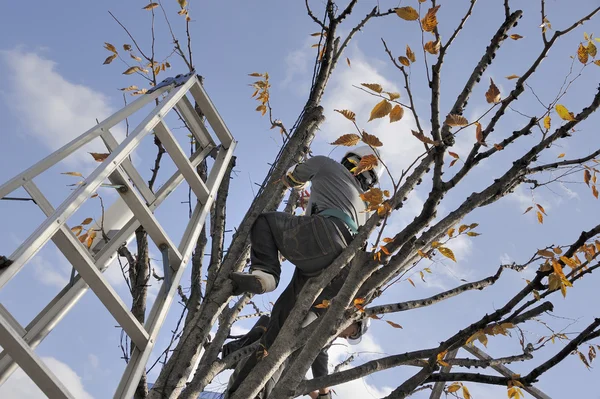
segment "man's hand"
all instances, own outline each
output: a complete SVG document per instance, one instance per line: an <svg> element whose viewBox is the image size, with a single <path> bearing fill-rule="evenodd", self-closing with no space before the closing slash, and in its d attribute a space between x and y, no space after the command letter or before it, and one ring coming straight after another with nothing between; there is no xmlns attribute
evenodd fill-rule
<svg viewBox="0 0 600 399"><path fill-rule="evenodd" d="M312 399L332 399L331 395L331 391L328 389L320 389L322 390L310 392L309 395Z"/></svg>

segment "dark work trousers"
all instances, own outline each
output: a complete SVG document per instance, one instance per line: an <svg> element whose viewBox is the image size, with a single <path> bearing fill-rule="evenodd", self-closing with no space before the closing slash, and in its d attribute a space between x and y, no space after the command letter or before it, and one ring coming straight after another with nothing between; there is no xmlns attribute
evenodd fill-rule
<svg viewBox="0 0 600 399"><path fill-rule="evenodd" d="M332 217L312 216L295 216L280 212L271 212L259 215L251 231L251 269L264 271L274 275L278 284L281 270L278 252L296 266L292 280L274 304L266 333L261 338L261 344L268 349L272 345L296 302L296 298L309 278L316 276L324 269L329 266L351 241L352 236L343 222ZM233 393L258 362L263 347L259 347L256 353L250 356L230 387L228 392ZM348 268L344 268L340 274L322 291L315 304L321 303L323 299L332 299L339 291L347 275ZM328 375L326 351L320 353L321 361L317 358L313 366L313 375ZM313 308L314 313L322 313L322 309Z"/></svg>

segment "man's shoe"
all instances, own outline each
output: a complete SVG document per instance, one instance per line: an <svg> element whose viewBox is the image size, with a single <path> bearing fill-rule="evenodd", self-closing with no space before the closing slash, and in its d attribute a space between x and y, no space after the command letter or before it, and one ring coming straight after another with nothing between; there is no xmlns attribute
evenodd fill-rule
<svg viewBox="0 0 600 399"><path fill-rule="evenodd" d="M235 272L231 274L231 280L233 281L234 285L233 295L236 296L245 293L260 294L264 293L266 289L261 280L258 276L250 273Z"/></svg>

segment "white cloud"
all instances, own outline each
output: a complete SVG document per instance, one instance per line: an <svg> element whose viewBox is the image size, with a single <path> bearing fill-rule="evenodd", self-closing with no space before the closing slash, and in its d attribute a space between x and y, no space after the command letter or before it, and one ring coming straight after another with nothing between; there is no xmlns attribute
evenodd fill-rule
<svg viewBox="0 0 600 399"><path fill-rule="evenodd" d="M86 131L96 124L96 119L101 120L115 112L106 96L87 86L70 82L57 72L57 63L32 52L28 52L21 49L0 50L0 58L7 67L8 76L7 81L11 82L8 91L4 93L4 100L14 115L25 128L27 134L37 139L51 150L55 150ZM78 163L82 160L93 163L86 151L78 151L68 158L68 162ZM86 150L107 151L99 139L85 146ZM119 135L116 128L113 134Z"/></svg>
<svg viewBox="0 0 600 399"><path fill-rule="evenodd" d="M44 399L47 397L24 372L22 369L18 369L3 385L0 385L0 397L7 399L19 399L23 398L34 399ZM80 399L91 399L94 397L88 393L83 386L81 378L66 364L52 357L41 358L47 366L65 386L74 397Z"/></svg>
<svg viewBox="0 0 600 399"><path fill-rule="evenodd" d="M71 267L57 249L54 257L55 261L49 261L43 256L39 254L31 259L30 262L33 266L34 275L37 280L43 284L61 289L69 282L71 270Z"/></svg>

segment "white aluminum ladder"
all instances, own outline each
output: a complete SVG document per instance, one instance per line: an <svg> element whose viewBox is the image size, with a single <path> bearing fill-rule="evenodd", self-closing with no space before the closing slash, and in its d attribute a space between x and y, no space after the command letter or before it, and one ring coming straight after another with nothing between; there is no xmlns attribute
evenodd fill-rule
<svg viewBox="0 0 600 399"><path fill-rule="evenodd" d="M160 329L165 319L219 186L232 156L236 143L199 81L194 72L167 79L150 91L22 173L0 186L0 199L22 186L48 218L8 257L14 263L0 271L0 288L10 281L45 244L52 240L79 274L26 326L22 327L0 303L0 345L4 350L0 354L0 385L4 382L17 367L21 368L49 398L73 398L66 388L33 351L83 295L90 288L129 336L135 348L115 393L114 398L131 398L143 373ZM144 227L150 237L163 254L164 280L144 327L140 324L104 277L103 273L114 258L119 247L130 240L139 225ZM32 180L98 136L103 140L111 154L55 210ZM120 199L106 211L104 229L113 233L106 243L99 233L89 250L64 223L96 192L106 179L119 188ZM131 162L129 156L147 135L154 131L178 169L155 194L150 190ZM152 213L175 189L184 179L189 184L198 201L178 246L173 243ZM188 158L163 119L175 106L201 148ZM158 104L120 144L109 130L156 99L161 99ZM205 183L196 172L196 166L211 153L217 155ZM216 136L216 143L187 96L188 92L206 117Z"/></svg>

